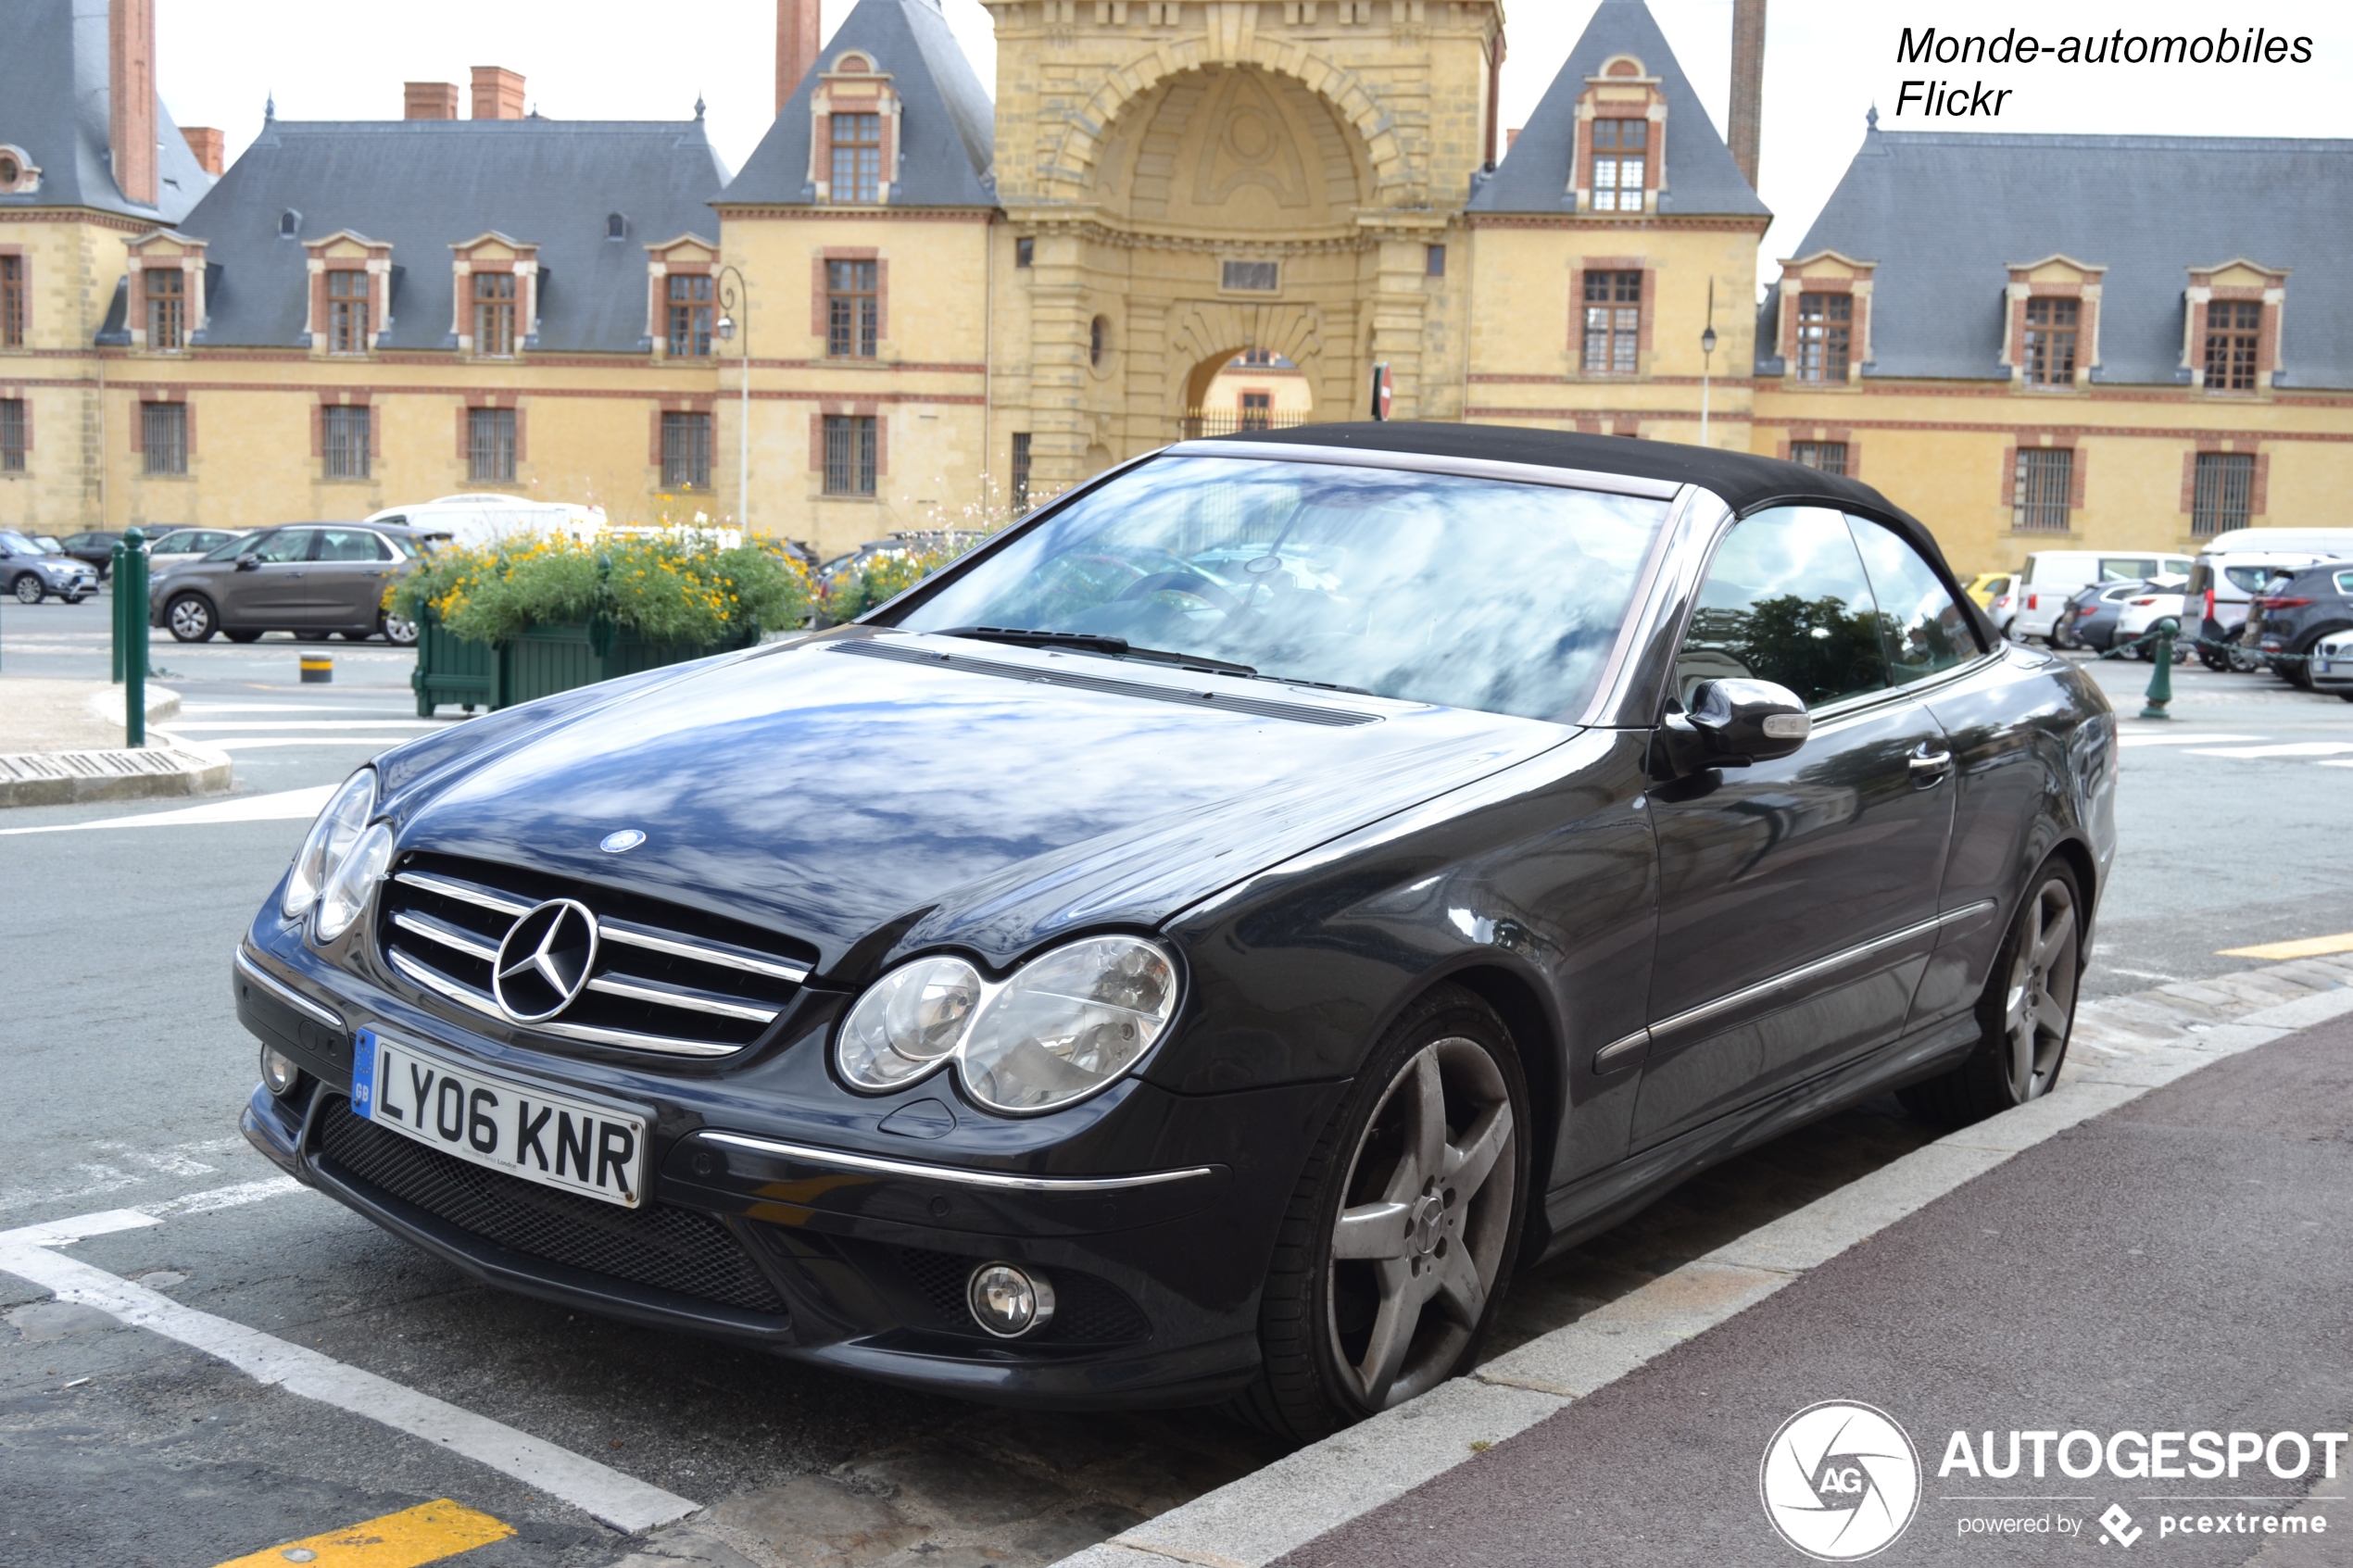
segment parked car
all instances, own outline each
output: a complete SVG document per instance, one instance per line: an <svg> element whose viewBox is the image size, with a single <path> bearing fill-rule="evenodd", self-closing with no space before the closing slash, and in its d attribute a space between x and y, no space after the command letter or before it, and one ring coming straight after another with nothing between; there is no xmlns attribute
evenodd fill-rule
<svg viewBox="0 0 2353 1568"><path fill-rule="evenodd" d="M2202 660L2217 671L2231 666L2234 645L2246 645L2251 599L2262 592L2274 574L2327 560L2353 558L2353 529L2256 528L2225 532L2208 540L2192 567L2185 593L2191 619L2203 640L2199 651ZM2243 668L2259 668L2251 649L2240 660Z"/></svg>
<svg viewBox="0 0 2353 1568"><path fill-rule="evenodd" d="M1982 573L1971 579L1965 588L1964 592L1981 607L1991 607L1995 598L2006 593L2012 586L2013 573Z"/></svg>
<svg viewBox="0 0 2353 1568"><path fill-rule="evenodd" d="M2068 648L2084 647L2106 653L2112 646L2122 600L2141 591L2145 585L2138 582L2095 583L2075 591L2054 623L2050 640L2054 646Z"/></svg>
<svg viewBox="0 0 2353 1568"><path fill-rule="evenodd" d="M151 584L166 571L207 556L251 534L252 531L240 529L181 528L149 535L147 546L149 579Z"/></svg>
<svg viewBox="0 0 2353 1568"><path fill-rule="evenodd" d="M2188 577L2193 564L2189 557L2168 555L2141 555L2074 550L2032 552L2010 594L2008 635L2020 639L2048 639L2057 619L2076 589L2102 581L2142 581L2161 577Z"/></svg>
<svg viewBox="0 0 2353 1568"><path fill-rule="evenodd" d="M2170 618L2175 621L2177 633L2172 658L2178 663L2190 659L2193 649L2190 640L2178 634L2183 618L2185 579L2171 578L2134 585L2134 591L2121 599L2113 640L2129 647L2132 657L2146 661L2155 659L2153 634L2159 621Z"/></svg>
<svg viewBox="0 0 2353 1568"><path fill-rule="evenodd" d="M42 546L23 533L0 529L0 580L20 603L37 606L46 596L55 596L72 605L97 592L98 575L88 563Z"/></svg>
<svg viewBox="0 0 2353 1568"><path fill-rule="evenodd" d="M2341 632L2322 635L2315 645L2310 669L2313 690L2323 695L2334 695L2353 702L2353 633Z"/></svg>
<svg viewBox="0 0 2353 1568"><path fill-rule="evenodd" d="M478 547L508 536L559 533L585 539L607 525L604 508L570 503L546 502L501 493L481 493L445 496L430 502L384 508L364 520L371 525L409 528L426 533L446 535L461 547Z"/></svg>
<svg viewBox="0 0 2353 1568"><path fill-rule="evenodd" d="M101 583L110 576L113 546L121 538L121 531L95 530L69 534L61 542L62 552L93 566Z"/></svg>
<svg viewBox="0 0 2353 1568"><path fill-rule="evenodd" d="M2337 559L2275 575L2251 604L2256 652L2264 663L2295 685L2312 690L2313 681L2309 661L2322 637L2353 629L2353 561Z"/></svg>
<svg viewBox="0 0 2353 1568"><path fill-rule="evenodd" d="M236 950L233 994L265 1056L243 1130L279 1166L468 1274L582 1310L715 1336L874 1378L1002 1402L1082 1407L1236 1399L1275 1430L1303 1437L1407 1400L1467 1367L1516 1268L1558 1253L1717 1160L1890 1089L1947 1123L2032 1100L2057 1076L2113 841L2118 726L2098 689L2066 659L2000 646L1919 522L1859 482L1746 454L1527 429L1337 423L1180 445L1061 495L870 617L823 634L563 693L390 751L341 785ZM1247 586L1209 580L1185 561L1271 540ZM1290 575L1294 546L1331 582Z"/></svg>
<svg viewBox="0 0 2353 1568"><path fill-rule="evenodd" d="M182 642L207 642L218 631L233 642L252 642L268 631L283 630L314 641L337 633L353 641L381 634L398 646L412 646L418 636L414 624L383 609L383 599L394 578L416 568L438 536L406 528L346 523L283 525L233 540L151 579L149 621Z"/></svg>

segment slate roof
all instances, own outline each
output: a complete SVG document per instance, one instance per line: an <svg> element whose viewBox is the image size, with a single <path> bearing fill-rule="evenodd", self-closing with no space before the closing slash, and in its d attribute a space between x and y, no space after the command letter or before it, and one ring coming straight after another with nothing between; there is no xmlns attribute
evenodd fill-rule
<svg viewBox="0 0 2353 1568"><path fill-rule="evenodd" d="M2353 140L1998 134L1871 131L1794 256L1829 249L1875 263L1869 377L1999 379L2007 265L2060 255L2105 268L2095 382L2171 385L2181 363L2187 271L2240 257L2295 271L2285 284L2281 386L2353 388ZM1779 375L1777 290L1759 313L1759 373Z"/></svg>
<svg viewBox="0 0 2353 1568"><path fill-rule="evenodd" d="M814 191L808 175L812 132L811 103L820 72L847 50L859 49L890 77L901 102L900 144L887 205L894 207L963 207L995 206L992 103L935 0L860 0L822 52L817 69L803 80L734 182L718 199L729 205L814 205Z"/></svg>
<svg viewBox="0 0 2353 1568"><path fill-rule="evenodd" d="M1655 78L1667 103L1665 183L1656 210L1667 216L1771 216L1743 177L1642 0L1602 0L1582 36L1505 157L1467 203L1472 212L1563 213L1575 211L1572 180L1578 100L1607 58L1621 53L1634 55Z"/></svg>
<svg viewBox="0 0 2353 1568"><path fill-rule="evenodd" d="M83 207L170 225L175 223L210 189L214 178L204 171L159 99L157 106L158 201L154 207L130 202L114 183L108 156L110 105L107 0L8 0L0 48L0 143L19 146L41 173L39 189L30 194L0 194L0 208Z"/></svg>
<svg viewBox="0 0 2353 1568"><path fill-rule="evenodd" d="M567 121L537 119L271 123L178 228L209 242L207 345L306 346L307 254L303 244L347 229L391 246L395 273L385 348L452 348L453 253L449 247L494 231L538 248L541 280L539 350L637 353L647 345L647 245L693 232L716 242L719 225L707 202L727 178L700 121ZM281 213L299 213L297 237L280 236ZM609 213L627 219L625 237L607 238Z"/></svg>

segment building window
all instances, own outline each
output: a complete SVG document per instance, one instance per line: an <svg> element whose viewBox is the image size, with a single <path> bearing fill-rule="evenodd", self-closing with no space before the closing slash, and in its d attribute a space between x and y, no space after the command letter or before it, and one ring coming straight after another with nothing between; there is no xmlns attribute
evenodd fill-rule
<svg viewBox="0 0 2353 1568"><path fill-rule="evenodd" d="M1648 126L1646 119L1597 119L1592 122L1592 210L1638 212L1643 211Z"/></svg>
<svg viewBox="0 0 2353 1568"><path fill-rule="evenodd" d="M831 199L837 203L874 203L878 201L881 174L881 117L876 113L831 115Z"/></svg>
<svg viewBox="0 0 2353 1568"><path fill-rule="evenodd" d="M2258 350L2262 317L2262 304L2255 301L2216 301L2208 306L2205 345L2205 387L2214 390L2251 391L2257 384Z"/></svg>
<svg viewBox="0 0 2353 1568"><path fill-rule="evenodd" d="M1797 335L1798 352L1798 380L1815 383L1843 383L1848 379L1853 297L1846 294L1802 294L1799 298Z"/></svg>
<svg viewBox="0 0 2353 1568"><path fill-rule="evenodd" d="M1246 367L1272 368L1277 363L1277 358L1273 350L1263 348L1251 348L1244 350L1233 362Z"/></svg>
<svg viewBox="0 0 2353 1568"><path fill-rule="evenodd" d="M511 357L515 350L517 277L512 271L490 272L472 273L473 323L473 345L475 354L491 357Z"/></svg>
<svg viewBox="0 0 2353 1568"><path fill-rule="evenodd" d="M673 357L709 357L711 353L713 280L708 274L672 275L666 279L668 304L668 354Z"/></svg>
<svg viewBox="0 0 2353 1568"><path fill-rule="evenodd" d="M2192 533L2204 537L2249 526L2255 462L2253 454L2201 453L2196 458Z"/></svg>
<svg viewBox="0 0 2353 1568"><path fill-rule="evenodd" d="M1012 500L1014 512L1018 515L1028 511L1032 468L1032 435L1028 433L1015 433L1012 437Z"/></svg>
<svg viewBox="0 0 2353 1568"><path fill-rule="evenodd" d="M1844 475L1847 471L1847 445L1843 442L1793 442L1791 448L1791 457L1793 461L1829 474Z"/></svg>
<svg viewBox="0 0 2353 1568"><path fill-rule="evenodd" d="M472 408L468 411L470 480L480 483L513 483L516 476L516 410L510 408Z"/></svg>
<svg viewBox="0 0 2353 1568"><path fill-rule="evenodd" d="M142 405L142 442L146 474L185 474L187 470L187 410L184 403L148 402Z"/></svg>
<svg viewBox="0 0 2353 1568"><path fill-rule="evenodd" d="M2063 386L2073 385L2081 302L2073 298L2038 297L2026 301L2024 344L2024 381L2032 385Z"/></svg>
<svg viewBox="0 0 2353 1568"><path fill-rule="evenodd" d="M1089 327L1089 343L1088 351L1090 367L1101 369L1105 355L1108 326L1105 317L1098 316L1091 320Z"/></svg>
<svg viewBox="0 0 2353 1568"><path fill-rule="evenodd" d="M1227 260L1222 265L1222 287L1227 290L1260 292L1272 292L1279 289L1277 263L1271 261L1247 261Z"/></svg>
<svg viewBox="0 0 2353 1568"><path fill-rule="evenodd" d="M2013 528L2021 532L2067 533L2070 528L2073 450L2066 448L2022 448L2018 452L2014 481Z"/></svg>
<svg viewBox="0 0 2353 1568"><path fill-rule="evenodd" d="M362 270L340 270L326 273L329 349L335 354L357 354L366 352L369 314L368 275Z"/></svg>
<svg viewBox="0 0 2353 1568"><path fill-rule="evenodd" d="M177 266L170 268L152 268L145 270L144 281L147 307L146 342L148 349L158 351L177 351L184 346L185 276Z"/></svg>
<svg viewBox="0 0 2353 1568"><path fill-rule="evenodd" d="M711 415L707 412L666 411L661 414L662 486L666 489L709 489L711 484Z"/></svg>
<svg viewBox="0 0 2353 1568"><path fill-rule="evenodd" d="M330 479L364 479L371 476L371 411L368 407L333 405L323 408L325 476Z"/></svg>
<svg viewBox="0 0 2353 1568"><path fill-rule="evenodd" d="M1243 392L1239 399L1239 428L1246 430L1265 430L1271 428L1272 417L1272 402L1271 394L1261 392Z"/></svg>
<svg viewBox="0 0 2353 1568"><path fill-rule="evenodd" d="M18 348L24 346L28 314L25 285L24 260L20 256L0 257L0 347Z"/></svg>
<svg viewBox="0 0 2353 1568"><path fill-rule="evenodd" d="M842 495L873 495L876 488L877 449L876 418L870 416L828 416L824 419L825 494ZM1026 476L1017 475L1017 484L1026 483Z"/></svg>
<svg viewBox="0 0 2353 1568"><path fill-rule="evenodd" d="M876 356L879 332L878 262L872 260L832 260L827 262L827 355L834 358L872 358Z"/></svg>
<svg viewBox="0 0 2353 1568"><path fill-rule="evenodd" d="M1442 245L1430 245L1426 247L1426 275L1432 277L1443 277L1446 273L1446 246Z"/></svg>
<svg viewBox="0 0 2353 1568"><path fill-rule="evenodd" d="M1633 374L1637 370L1642 277L1640 271L1589 271L1584 274L1584 336L1582 368L1589 374Z"/></svg>
<svg viewBox="0 0 2353 1568"><path fill-rule="evenodd" d="M21 471L25 470L27 446L26 407L23 399L0 399L0 471Z"/></svg>
<svg viewBox="0 0 2353 1568"><path fill-rule="evenodd" d="M1034 265L1035 239L1030 237L1019 237L1015 243L1015 267L1028 269Z"/></svg>

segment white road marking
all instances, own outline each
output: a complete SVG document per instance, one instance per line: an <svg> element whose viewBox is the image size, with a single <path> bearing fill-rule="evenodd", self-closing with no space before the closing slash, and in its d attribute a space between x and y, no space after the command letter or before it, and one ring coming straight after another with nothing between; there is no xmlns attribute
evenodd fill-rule
<svg viewBox="0 0 2353 1568"><path fill-rule="evenodd" d="M176 826L283 820L307 820L317 815L339 784L324 784L295 790L232 798L195 807L100 819L89 822L25 828L0 829L0 835L68 832L111 828Z"/></svg>
<svg viewBox="0 0 2353 1568"><path fill-rule="evenodd" d="M632 1534L683 1518L700 1505L501 1424L250 1327L183 1305L166 1296L53 1250L85 1238L160 1223L153 1213L121 1209L0 1233L0 1268L51 1291L57 1300L95 1308L131 1327L145 1329L223 1361L258 1381L372 1420L484 1464ZM217 1198L271 1184L246 1184L215 1191ZM272 1192L237 1198L241 1202L276 1195Z"/></svg>
<svg viewBox="0 0 2353 1568"><path fill-rule="evenodd" d="M2353 751L2353 743L2327 742L2295 742L2269 745L2208 749L2194 748L2187 754L2238 759L2259 759L2333 756Z"/></svg>
<svg viewBox="0 0 2353 1568"><path fill-rule="evenodd" d="M2257 735L2184 732L2145 733L2128 731L2120 735L2120 745L2125 748L2174 746L2201 745L2259 741L2268 738Z"/></svg>
<svg viewBox="0 0 2353 1568"><path fill-rule="evenodd" d="M241 1206L306 1190L293 1176L283 1175L200 1191L175 1198L137 1206L135 1211L158 1219L179 1215L203 1213Z"/></svg>
<svg viewBox="0 0 2353 1568"><path fill-rule="evenodd" d="M229 752L268 747L346 746L372 746L383 749L416 737L412 734L378 731L373 733L344 734L332 735L206 736L199 744L215 750Z"/></svg>
<svg viewBox="0 0 2353 1568"><path fill-rule="evenodd" d="M184 733L221 731L321 731L395 728L410 730L450 727L447 721L421 720L411 718L357 720L300 720L280 721L257 720L186 722L174 720L168 727Z"/></svg>
<svg viewBox="0 0 2353 1568"><path fill-rule="evenodd" d="M363 713L377 711L398 714L406 721L412 710L410 703L404 701L396 704L373 705L362 702L338 703L254 703L250 704L201 702L183 703L182 712L187 714L318 712Z"/></svg>

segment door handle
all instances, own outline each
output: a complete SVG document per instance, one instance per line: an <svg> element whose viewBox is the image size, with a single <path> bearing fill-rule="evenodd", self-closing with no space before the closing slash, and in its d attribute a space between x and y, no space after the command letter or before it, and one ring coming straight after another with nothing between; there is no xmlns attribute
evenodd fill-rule
<svg viewBox="0 0 2353 1568"><path fill-rule="evenodd" d="M1951 770L1952 759L1951 751L1928 752L1925 744L1906 759L1916 784L1925 788L1940 781Z"/></svg>

